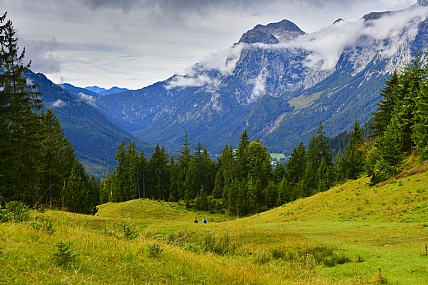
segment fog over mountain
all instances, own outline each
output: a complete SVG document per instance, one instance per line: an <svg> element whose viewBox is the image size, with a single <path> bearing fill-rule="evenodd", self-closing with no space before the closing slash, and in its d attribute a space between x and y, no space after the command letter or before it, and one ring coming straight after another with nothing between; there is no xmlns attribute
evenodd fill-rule
<svg viewBox="0 0 428 285"><path fill-rule="evenodd" d="M350 128L356 119L362 124L367 122L376 109L380 90L391 72L407 65L417 52L424 53L427 46L428 32L428 9L426 1L419 2L404 10L369 13L358 19L345 19L337 21L313 33L305 33L296 24L286 20L266 25L258 25L246 32L228 49L213 53L187 70L185 74L177 74L166 80L142 89L99 98L96 103L98 108L124 129L152 144L160 143L174 150L179 148L185 132L189 132L189 138L194 145L198 140L214 153L219 153L226 143L236 145L244 128L248 130L252 139L260 138L270 151L288 153L302 140L307 143L321 121L325 126L325 130L330 137Z"/></svg>

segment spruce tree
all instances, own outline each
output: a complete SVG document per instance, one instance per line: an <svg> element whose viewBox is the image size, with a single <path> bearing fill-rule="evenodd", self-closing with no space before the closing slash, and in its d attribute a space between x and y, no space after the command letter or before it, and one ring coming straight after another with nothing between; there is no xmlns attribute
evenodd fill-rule
<svg viewBox="0 0 428 285"><path fill-rule="evenodd" d="M62 188L63 188L63 181L69 177L72 168L76 160L73 147L65 136L60 126L60 122L50 108L46 112L42 111L41 115L44 132L43 135L43 149L42 172L41 188L45 190L45 200L47 204L51 206L60 205Z"/></svg>
<svg viewBox="0 0 428 285"><path fill-rule="evenodd" d="M289 181L295 184L302 179L306 168L307 160L306 148L303 142L301 141L298 145L298 146L293 149L291 153L290 158L287 163L286 167L287 177L291 180Z"/></svg>
<svg viewBox="0 0 428 285"><path fill-rule="evenodd" d="M6 13L0 17L0 131L1 138L0 143L0 185L0 192L5 200L19 199L32 205L36 203L43 193L40 187L40 161L42 157L42 125L40 116L37 112L43 107L39 92L34 91L36 86L28 83L24 76L25 71L29 69L30 63L23 65L25 49L19 52L17 40L12 22L6 19Z"/></svg>
<svg viewBox="0 0 428 285"><path fill-rule="evenodd" d="M359 176L364 170L365 155L363 147L364 140L362 134L358 121L355 121L353 129L350 133L350 140L348 145L345 151L347 169L346 170L346 177L349 179L355 179L359 177Z"/></svg>

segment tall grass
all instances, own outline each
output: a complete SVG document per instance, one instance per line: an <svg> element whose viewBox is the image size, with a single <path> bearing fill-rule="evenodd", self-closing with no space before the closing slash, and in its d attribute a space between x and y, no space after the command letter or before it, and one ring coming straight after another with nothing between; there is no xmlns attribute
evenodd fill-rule
<svg viewBox="0 0 428 285"><path fill-rule="evenodd" d="M364 178L337 186L326 192L247 218L235 219L225 216L191 212L179 204L145 200L137 200L101 206L97 216L87 216L57 211L31 212L28 221L0 223L0 284L279 284L426 284L428 276L426 247L428 240L427 204L428 200L428 175L424 172L390 181L386 184L373 187L368 186L368 179ZM208 216L209 224L193 224L194 216Z"/></svg>

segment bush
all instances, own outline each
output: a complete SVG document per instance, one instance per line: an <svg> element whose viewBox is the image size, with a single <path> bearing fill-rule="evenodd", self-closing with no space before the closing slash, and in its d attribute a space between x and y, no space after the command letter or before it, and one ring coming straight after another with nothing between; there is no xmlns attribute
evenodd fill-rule
<svg viewBox="0 0 428 285"><path fill-rule="evenodd" d="M131 224L124 221L123 221L118 224L122 231L124 235L123 238L131 240L137 238L139 234L137 230L134 225Z"/></svg>
<svg viewBox="0 0 428 285"><path fill-rule="evenodd" d="M53 224L49 217L41 215L42 216L37 216L31 224L32 228L36 230L40 230L52 235L53 234L55 230L54 229Z"/></svg>
<svg viewBox="0 0 428 285"><path fill-rule="evenodd" d="M0 221L2 222L6 222L11 221L20 222L25 221L29 219L30 209L23 202L17 201L11 201L7 203L6 203L4 208L0 208Z"/></svg>
<svg viewBox="0 0 428 285"><path fill-rule="evenodd" d="M147 249L147 256L150 258L155 258L159 256L162 252L163 250L159 245L154 243L155 244L149 245L149 247Z"/></svg>
<svg viewBox="0 0 428 285"><path fill-rule="evenodd" d="M74 261L77 256L77 254L73 252L75 251L71 248L72 242L64 242L60 241L59 243L55 244L56 248L56 252L54 252L53 257L55 264L59 266L66 266L70 265Z"/></svg>

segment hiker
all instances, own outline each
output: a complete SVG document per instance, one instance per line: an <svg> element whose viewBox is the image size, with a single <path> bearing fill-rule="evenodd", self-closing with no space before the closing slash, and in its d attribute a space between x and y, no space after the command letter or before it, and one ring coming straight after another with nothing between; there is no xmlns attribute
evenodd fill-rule
<svg viewBox="0 0 428 285"><path fill-rule="evenodd" d="M198 223L197 217L196 219L195 217L194 223Z"/></svg>
<svg viewBox="0 0 428 285"><path fill-rule="evenodd" d="M204 216L203 221L203 223L206 224L209 222L207 220Z"/></svg>

